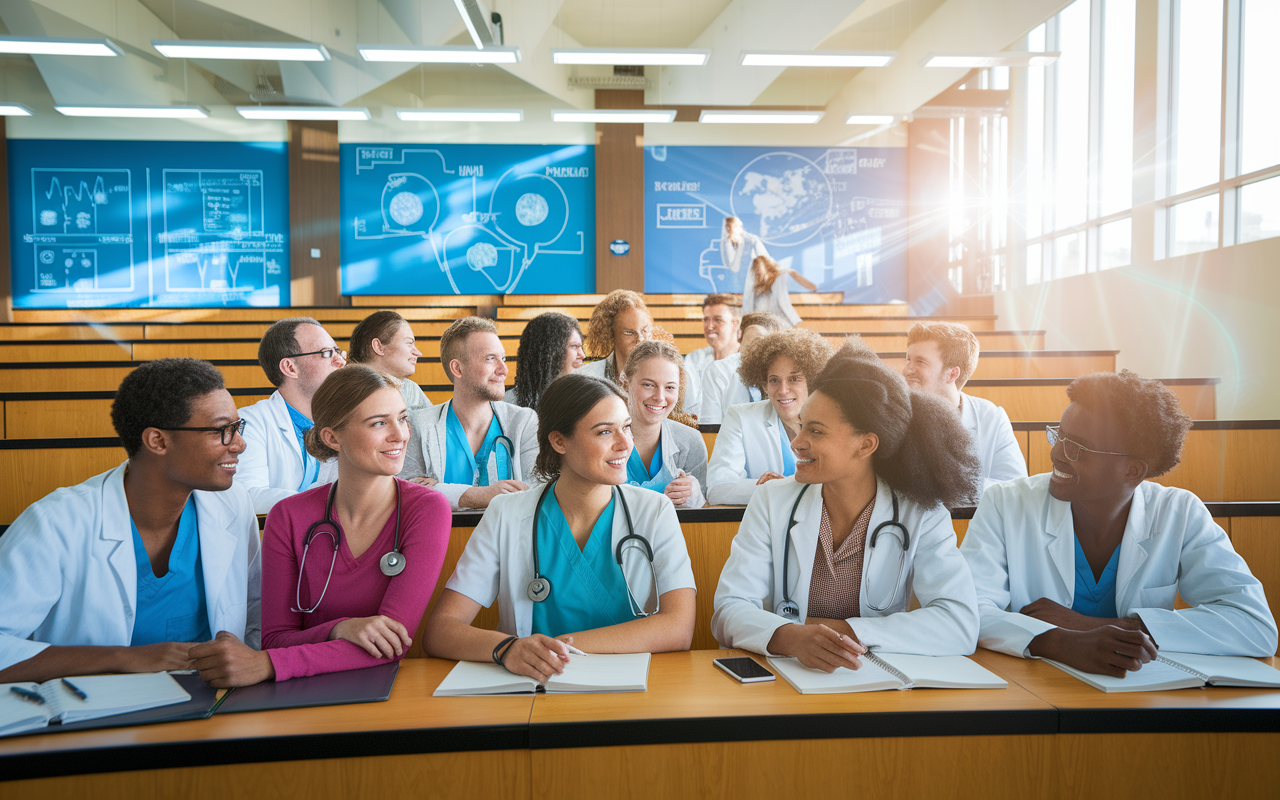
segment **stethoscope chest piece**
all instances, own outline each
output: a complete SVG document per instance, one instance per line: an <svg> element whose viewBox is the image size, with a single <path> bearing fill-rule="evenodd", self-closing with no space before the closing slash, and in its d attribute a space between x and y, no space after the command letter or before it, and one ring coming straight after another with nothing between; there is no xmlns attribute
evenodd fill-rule
<svg viewBox="0 0 1280 800"><path fill-rule="evenodd" d="M782 600L775 606L775 613L783 618L797 620L799 619L799 607L796 602L789 600Z"/></svg>
<svg viewBox="0 0 1280 800"><path fill-rule="evenodd" d="M540 577L536 577L528 583L527 594L532 602L539 603L544 601L549 597L551 590L551 586L550 581L545 578Z"/></svg>
<svg viewBox="0 0 1280 800"><path fill-rule="evenodd" d="M383 574L389 577L393 577L399 574L404 570L406 563L404 558L397 549L385 554L380 561L380 568Z"/></svg>

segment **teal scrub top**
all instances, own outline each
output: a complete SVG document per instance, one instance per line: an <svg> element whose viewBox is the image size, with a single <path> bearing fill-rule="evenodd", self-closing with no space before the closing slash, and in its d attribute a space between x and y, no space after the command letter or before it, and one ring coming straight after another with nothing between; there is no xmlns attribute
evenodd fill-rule
<svg viewBox="0 0 1280 800"><path fill-rule="evenodd" d="M555 496L553 485L539 513L537 542L541 574L550 581L553 590L545 601L532 604L532 631L552 637L619 624L634 619L622 570L613 555L612 532L615 504L613 498L595 523L584 547L580 550Z"/></svg>
<svg viewBox="0 0 1280 800"><path fill-rule="evenodd" d="M674 477L663 463L662 442L660 437L648 467L645 466L637 450L633 448L627 461L627 479L629 484L659 492L663 492Z"/></svg>
<svg viewBox="0 0 1280 800"><path fill-rule="evenodd" d="M1072 610L1089 617L1106 618L1116 618L1116 580L1120 546L1115 548L1100 578L1095 582L1092 570L1078 539L1073 537L1075 544L1075 590Z"/></svg>
<svg viewBox="0 0 1280 800"><path fill-rule="evenodd" d="M492 456L495 464L495 473L499 480L513 479L513 472L508 452L505 446L498 445L498 439L503 433L497 414L493 415L489 428L478 452L473 454L464 429L451 404L447 415L446 460L444 483L483 486L490 486L488 465Z"/></svg>
<svg viewBox="0 0 1280 800"><path fill-rule="evenodd" d="M791 448L791 441L788 436L784 425L779 417L778 426L783 462L783 473L783 477L795 475L796 465L794 454Z"/></svg>
<svg viewBox="0 0 1280 800"><path fill-rule="evenodd" d="M303 478L298 488L299 492L306 490L314 484L318 476L319 468L319 462L308 453L305 443L305 434L314 427L314 422L285 401L302 454L303 470Z"/></svg>
<svg viewBox="0 0 1280 800"><path fill-rule="evenodd" d="M180 518L177 536L169 557L169 571L162 577L156 577L136 524L131 520L137 577L136 608L131 647L164 642L202 642L212 639L209 626L194 498L189 498Z"/></svg>

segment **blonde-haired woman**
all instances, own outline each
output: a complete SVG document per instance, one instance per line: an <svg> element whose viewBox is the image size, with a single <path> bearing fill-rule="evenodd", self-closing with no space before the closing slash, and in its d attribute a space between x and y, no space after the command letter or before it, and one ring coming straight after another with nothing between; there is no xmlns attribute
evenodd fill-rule
<svg viewBox="0 0 1280 800"><path fill-rule="evenodd" d="M409 434L408 418L399 380L364 365L351 365L328 376L311 401L315 426L306 436L307 451L322 461L335 459L338 481L309 490L278 502L267 517L263 543L263 648L269 651L275 680L368 667L404 657L439 577L449 539L452 517L447 499L434 489L397 479Z"/></svg>
<svg viewBox="0 0 1280 800"><path fill-rule="evenodd" d="M669 418L674 410L681 406L686 384L682 357L674 346L664 341L646 341L632 348L623 370L623 385L632 422L633 448L627 463L628 484L662 492L679 508L701 508L705 503L702 487L705 483L708 456L705 443L697 430Z"/></svg>
<svg viewBox="0 0 1280 800"><path fill-rule="evenodd" d="M802 321L792 305L787 287L787 279L788 275L810 291L816 290L817 286L796 270L782 267L773 259L766 255L756 257L752 262L744 288L742 310L744 315L756 311L770 312L781 318L790 327L797 326Z"/></svg>
<svg viewBox="0 0 1280 800"><path fill-rule="evenodd" d="M581 374L605 379L619 385L621 370L634 346L653 337L653 325L644 300L638 293L628 290L614 290L593 310L585 342L587 354L600 359L584 365L577 371Z"/></svg>

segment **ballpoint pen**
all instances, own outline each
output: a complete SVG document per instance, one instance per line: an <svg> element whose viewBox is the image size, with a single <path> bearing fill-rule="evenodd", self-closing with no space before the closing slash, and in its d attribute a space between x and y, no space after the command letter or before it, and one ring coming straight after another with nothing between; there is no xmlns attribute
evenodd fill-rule
<svg viewBox="0 0 1280 800"><path fill-rule="evenodd" d="M71 692L83 701L89 701L86 693L76 685L65 678L61 678L61 683Z"/></svg>
<svg viewBox="0 0 1280 800"><path fill-rule="evenodd" d="M45 705L45 701L43 697L36 692L21 687L11 686L10 692L22 699L40 705Z"/></svg>

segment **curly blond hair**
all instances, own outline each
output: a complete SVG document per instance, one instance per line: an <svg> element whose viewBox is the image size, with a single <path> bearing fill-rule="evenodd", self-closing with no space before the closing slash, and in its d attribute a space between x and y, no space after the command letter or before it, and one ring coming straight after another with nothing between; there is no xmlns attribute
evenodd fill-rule
<svg viewBox="0 0 1280 800"><path fill-rule="evenodd" d="M836 350L818 333L807 329L793 328L788 330L768 334L753 342L743 349L738 374L744 385L765 391L770 367L779 356L788 356L804 374L807 385L812 386Z"/></svg>
<svg viewBox="0 0 1280 800"><path fill-rule="evenodd" d="M589 327L584 344L588 354L595 357L602 358L614 351L614 322L617 315L627 308L635 308L647 312L647 307L641 295L631 290L615 290L607 295L594 309L588 324Z"/></svg>

